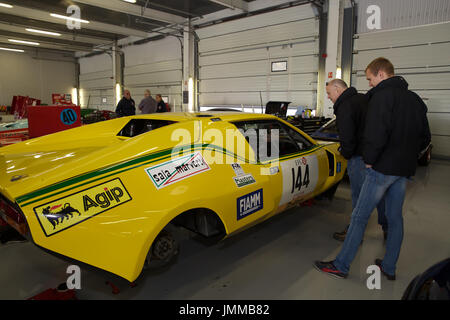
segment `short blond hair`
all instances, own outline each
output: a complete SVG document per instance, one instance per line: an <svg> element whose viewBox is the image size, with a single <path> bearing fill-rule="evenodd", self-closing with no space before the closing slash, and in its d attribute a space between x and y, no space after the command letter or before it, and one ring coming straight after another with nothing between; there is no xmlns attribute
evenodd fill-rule
<svg viewBox="0 0 450 320"><path fill-rule="evenodd" d="M394 76L395 72L393 64L387 59L383 57L381 57L374 60L369 64L365 70L365 72L370 71L375 77L380 71L384 71L389 76Z"/></svg>

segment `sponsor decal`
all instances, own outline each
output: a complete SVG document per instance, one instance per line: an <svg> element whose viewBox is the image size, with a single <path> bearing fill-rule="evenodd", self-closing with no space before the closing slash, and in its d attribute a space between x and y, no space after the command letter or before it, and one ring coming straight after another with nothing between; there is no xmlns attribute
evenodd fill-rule
<svg viewBox="0 0 450 320"><path fill-rule="evenodd" d="M59 199L34 208L34 211L45 234L48 237L78 224L99 214L132 200L132 198L119 178L114 179Z"/></svg>
<svg viewBox="0 0 450 320"><path fill-rule="evenodd" d="M238 198L237 201L237 220L239 220L262 209L263 207L263 188Z"/></svg>
<svg viewBox="0 0 450 320"><path fill-rule="evenodd" d="M277 167L271 167L270 170L270 175L273 175L278 173L279 172L279 168Z"/></svg>
<svg viewBox="0 0 450 320"><path fill-rule="evenodd" d="M240 188L257 182L251 174L246 174L248 175L243 175L235 177L233 177L234 180L238 188Z"/></svg>
<svg viewBox="0 0 450 320"><path fill-rule="evenodd" d="M309 155L281 162L281 168L283 179L283 189L282 196L280 200L279 206L290 203L292 201L296 201L300 198L314 191L317 183L319 174L318 171L318 163L316 155Z"/></svg>
<svg viewBox="0 0 450 320"><path fill-rule="evenodd" d="M210 167L202 156L200 152L182 157L145 169L147 173L157 189L160 189L185 179L206 171L210 170Z"/></svg>
<svg viewBox="0 0 450 320"><path fill-rule="evenodd" d="M234 171L237 176L244 175L245 175L245 173L240 164L236 163L235 163L231 164L231 165Z"/></svg>
<svg viewBox="0 0 450 320"><path fill-rule="evenodd" d="M342 167L341 162L337 162L336 171L338 173L340 173L342 169Z"/></svg>

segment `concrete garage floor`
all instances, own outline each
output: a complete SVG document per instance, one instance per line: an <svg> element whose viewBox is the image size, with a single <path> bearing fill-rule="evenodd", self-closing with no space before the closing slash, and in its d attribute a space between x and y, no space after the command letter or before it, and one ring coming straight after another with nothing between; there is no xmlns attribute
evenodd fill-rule
<svg viewBox="0 0 450 320"><path fill-rule="evenodd" d="M220 243L208 246L192 240L183 242L180 255L177 262L164 272L145 271L135 288L129 287L126 281L101 272L82 268L82 290L77 292L78 299L372 299L400 299L409 282L417 275L432 265L450 256L450 162L434 160L428 168L420 167L413 182L409 183L404 208L405 236L398 266L396 282L388 282L383 276L380 290L368 290L366 286L366 269L378 257L383 257L384 251L382 233L373 214L367 228L364 241L352 265L349 278L345 280L334 279L315 270L311 264L317 259L333 259L339 251L342 244L332 239L332 233L344 227L348 221L351 210L350 191L347 181L341 184L333 202L321 201L313 206L292 209L272 219ZM67 279L66 270L69 264L42 251L28 242L0 246L0 299L23 299L28 298L48 288L53 288ZM121 290L120 294L114 295L104 280L111 280Z"/></svg>

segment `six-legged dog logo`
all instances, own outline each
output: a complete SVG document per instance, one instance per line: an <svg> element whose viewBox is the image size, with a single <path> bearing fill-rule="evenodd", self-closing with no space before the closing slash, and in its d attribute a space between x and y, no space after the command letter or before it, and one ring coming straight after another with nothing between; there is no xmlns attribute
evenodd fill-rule
<svg viewBox="0 0 450 320"><path fill-rule="evenodd" d="M47 207L43 209L42 213L48 220L52 225L54 230L58 224L65 222L64 221L64 219L69 220L69 218L73 218L73 214L77 212L80 217L81 213L78 210L72 207L69 203L65 203L65 205L64 206L60 205L52 206L54 207L47 206ZM62 207L61 211L55 212L53 211L60 208Z"/></svg>

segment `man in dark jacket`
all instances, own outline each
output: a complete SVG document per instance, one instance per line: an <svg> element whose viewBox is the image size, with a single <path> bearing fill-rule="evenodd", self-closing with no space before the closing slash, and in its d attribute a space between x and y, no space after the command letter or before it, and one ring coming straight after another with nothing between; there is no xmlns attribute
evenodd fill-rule
<svg viewBox="0 0 450 320"><path fill-rule="evenodd" d="M418 95L408 90L408 83L401 77L395 76L394 68L391 62L384 58L378 58L371 62L366 69L366 76L372 89L368 92L369 103L364 134L363 158L367 168L366 177L356 207L353 211L350 226L342 249L334 261L325 262L315 261L315 267L319 270L339 278L346 278L351 264L357 252L371 213L383 197L385 197L386 209L386 216L389 228L384 259L376 259L375 263L389 280L395 280L396 265L400 252L403 236L403 227L402 208L405 195L407 179L415 174L418 153L429 144L431 137L427 117L427 107Z"/></svg>
<svg viewBox="0 0 450 320"><path fill-rule="evenodd" d="M156 112L159 113L167 112L167 108L165 103L163 99L162 98L161 94L158 94L155 96L156 98L157 105Z"/></svg>
<svg viewBox="0 0 450 320"><path fill-rule="evenodd" d="M128 90L124 90L123 98L120 100L116 108L116 113L118 117L130 116L136 114L135 102L134 101L131 97L130 91Z"/></svg>
<svg viewBox="0 0 450 320"><path fill-rule="evenodd" d="M356 89L352 87L348 88L347 84L342 79L335 79L327 83L326 90L328 97L334 104L334 113L336 116L336 121L339 135L340 145L340 153L348 160L347 170L350 181L352 200L352 209L355 208L365 177L366 170L362 156L364 127L367 110L368 101L365 95L358 93ZM387 223L384 211L384 200L377 206L378 216L378 222L382 227L386 239L387 229ZM335 232L332 237L339 241L344 241L349 227L348 225L345 230L341 232Z"/></svg>

